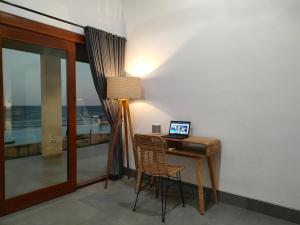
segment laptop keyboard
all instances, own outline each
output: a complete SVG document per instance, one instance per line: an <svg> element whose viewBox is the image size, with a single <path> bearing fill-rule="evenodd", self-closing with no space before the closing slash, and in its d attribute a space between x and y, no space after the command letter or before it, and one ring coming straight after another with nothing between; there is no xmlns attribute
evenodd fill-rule
<svg viewBox="0 0 300 225"><path fill-rule="evenodd" d="M173 135L166 135L162 137L167 138L183 139L188 137L187 136L183 136Z"/></svg>

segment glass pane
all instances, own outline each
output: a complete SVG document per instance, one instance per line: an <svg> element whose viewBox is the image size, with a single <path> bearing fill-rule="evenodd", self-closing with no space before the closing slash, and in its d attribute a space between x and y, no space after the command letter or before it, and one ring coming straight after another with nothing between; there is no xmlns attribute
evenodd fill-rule
<svg viewBox="0 0 300 225"><path fill-rule="evenodd" d="M90 69L85 52L84 46L78 44L77 49L76 76L77 116L77 179L78 183L90 180L105 175L106 171L108 148L108 144L110 132L110 127L105 117L97 94L94 86Z"/></svg>
<svg viewBox="0 0 300 225"><path fill-rule="evenodd" d="M9 198L67 181L67 145L66 128L67 124L66 89L66 52L61 50L48 48L40 46L12 40L4 39L2 52L3 56L4 107L4 120L5 126L4 130L5 142L5 197Z"/></svg>

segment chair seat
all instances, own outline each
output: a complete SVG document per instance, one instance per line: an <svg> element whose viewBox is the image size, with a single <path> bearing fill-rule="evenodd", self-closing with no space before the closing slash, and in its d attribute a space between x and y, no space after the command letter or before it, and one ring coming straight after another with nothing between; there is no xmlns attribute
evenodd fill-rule
<svg viewBox="0 0 300 225"><path fill-rule="evenodd" d="M174 165L166 165L168 174L168 176L172 176L181 171L185 168L184 166Z"/></svg>
<svg viewBox="0 0 300 225"><path fill-rule="evenodd" d="M180 172L185 168L184 166L174 165L165 165L166 173L164 172L159 172L156 167L152 164L146 164L148 165L144 165L144 169L139 169L140 172L143 172L151 176L171 176L176 175L176 173Z"/></svg>

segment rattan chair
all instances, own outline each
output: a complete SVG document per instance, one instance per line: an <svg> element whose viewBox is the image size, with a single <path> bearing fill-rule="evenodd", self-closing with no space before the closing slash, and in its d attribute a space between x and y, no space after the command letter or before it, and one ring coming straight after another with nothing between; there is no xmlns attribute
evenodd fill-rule
<svg viewBox="0 0 300 225"><path fill-rule="evenodd" d="M138 189L134 206L132 211L135 211L139 195L141 191L142 187L142 181L145 175L151 176L156 178L156 197L158 197L159 190L161 191L162 205L162 222L166 221L165 220L166 209L167 201L168 191L170 184L170 178L175 178L179 185L179 189L181 196L182 204L184 208L185 205L182 187L181 180L181 176L180 172L184 169L184 166L170 165L166 164L165 155L165 145L163 140L159 136L141 135L135 134L135 140L136 144L138 168ZM163 182L163 177L166 177L166 182ZM165 193L163 192L165 188Z"/></svg>

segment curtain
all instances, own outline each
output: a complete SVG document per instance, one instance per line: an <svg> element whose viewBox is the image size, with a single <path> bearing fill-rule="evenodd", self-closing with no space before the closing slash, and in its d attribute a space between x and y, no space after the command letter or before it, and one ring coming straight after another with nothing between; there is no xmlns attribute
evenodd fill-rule
<svg viewBox="0 0 300 225"><path fill-rule="evenodd" d="M110 100L106 98L106 77L111 76L124 76L124 69L125 49L126 39L89 26L84 28L86 47L90 65L92 75L94 84L103 110L107 118L109 123L112 130L116 117L118 105L116 100ZM122 130L121 126L114 151L112 166L112 170L108 172L114 178L120 178L122 174L123 166ZM111 139L112 137L112 131L111 133ZM110 140L110 145L112 143ZM111 150L111 147L108 148Z"/></svg>

